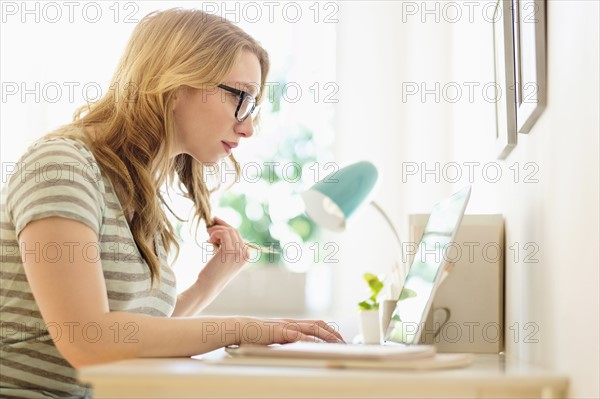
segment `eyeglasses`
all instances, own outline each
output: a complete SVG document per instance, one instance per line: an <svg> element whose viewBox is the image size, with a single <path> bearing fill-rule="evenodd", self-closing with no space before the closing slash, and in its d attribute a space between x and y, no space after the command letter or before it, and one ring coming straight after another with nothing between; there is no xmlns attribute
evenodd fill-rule
<svg viewBox="0 0 600 399"><path fill-rule="evenodd" d="M255 97L248 93L223 84L218 84L217 87L239 96L239 102L236 109L235 113L235 117L237 121L242 122L255 110L256 106L256 101Z"/></svg>

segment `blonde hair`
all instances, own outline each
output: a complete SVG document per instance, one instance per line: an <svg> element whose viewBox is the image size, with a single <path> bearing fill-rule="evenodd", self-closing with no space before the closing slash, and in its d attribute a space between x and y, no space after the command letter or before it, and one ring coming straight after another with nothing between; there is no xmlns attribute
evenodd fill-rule
<svg viewBox="0 0 600 399"><path fill-rule="evenodd" d="M261 69L261 89L256 100L262 99L269 66L268 55L258 42L238 27L221 17L198 10L175 8L151 13L141 20L134 30L110 84L111 89L96 103L86 105L76 110L73 122L48 134L44 138L60 136L78 139L88 145L100 166L107 174L113 184L124 211L131 214L130 226L134 239L149 267L152 280L160 279L160 263L152 248L154 235L159 232L167 252L173 245L179 254L179 246L174 229L161 207L161 202L169 209L159 191L164 182L173 183L177 174L180 189L194 204L194 219L197 224L203 219L208 227L213 224L209 195L219 187L208 188L205 179L205 166L187 154L180 154L170 159L174 130L172 106L176 89L183 86L202 89L215 86L226 77L243 51L249 51L258 57ZM230 156L238 178L240 169L237 160ZM83 128L93 128L97 134L90 136Z"/></svg>

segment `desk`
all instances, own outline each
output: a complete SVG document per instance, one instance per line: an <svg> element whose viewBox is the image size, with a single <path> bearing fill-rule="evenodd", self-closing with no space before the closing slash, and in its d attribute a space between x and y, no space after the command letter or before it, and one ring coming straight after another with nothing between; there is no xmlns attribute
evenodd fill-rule
<svg viewBox="0 0 600 399"><path fill-rule="evenodd" d="M211 364L210 359L226 356L222 350L208 354L209 361L193 358L138 359L86 367L79 369L79 379L93 385L95 398L229 398L238 397L271 398L429 398L437 397L464 398L557 398L566 396L568 387L567 377L521 364L511 362L498 355L477 355L473 364L465 368L422 372L294 367L277 367Z"/></svg>

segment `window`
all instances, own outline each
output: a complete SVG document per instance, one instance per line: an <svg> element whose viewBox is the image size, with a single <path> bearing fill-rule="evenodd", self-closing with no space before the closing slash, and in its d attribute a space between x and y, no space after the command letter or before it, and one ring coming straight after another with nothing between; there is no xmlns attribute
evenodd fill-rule
<svg viewBox="0 0 600 399"><path fill-rule="evenodd" d="M238 182L215 197L213 213L239 229L247 241L279 250L278 254L265 254L255 257L246 268L279 267L301 273L317 269L327 251L319 241L319 228L303 214L303 205L298 193L306 189L332 171L327 164L332 158L334 106L337 101L338 89L335 78L335 13L336 3L318 4L299 2L292 7L298 11L295 15L290 5L285 11L274 8L269 18L268 7L257 3L234 3L218 10L220 14L237 23L261 43L270 52L271 68L261 111L261 127L250 140L245 140L234 154L240 163L241 175ZM179 290L193 284L199 268L184 266L198 263L198 247L194 242L192 226L179 224L183 242L176 270L180 281ZM176 214L190 215L190 204L184 200L176 203ZM213 246L203 244L199 235L199 242L204 249L202 263L209 261ZM312 281L323 284L323 276L315 278L308 277L306 290L315 290ZM226 170L222 180L224 187L230 185L233 170ZM321 307L328 302L327 298L318 298ZM249 305L256 312L256 306Z"/></svg>
<svg viewBox="0 0 600 399"><path fill-rule="evenodd" d="M262 128L234 152L243 169L239 183L215 199L214 213L240 229L247 240L268 246L272 243L281 250L278 261L295 271L304 272L323 256L323 249L314 246L318 232L310 220L303 216L300 198L294 195L331 172L324 163L334 157L328 149L333 142L333 110L339 94L335 76L335 29L337 2L181 2L176 6L201 8L210 13L220 15L236 23L262 43L270 53L271 69L261 112ZM11 2L4 5L1 38L2 102L1 140L2 184L10 177L11 166L30 143L42 135L70 121L74 110L88 101L94 102L110 89L109 82L128 39L137 22L151 11L173 7L173 3L164 1L148 2L80 2L71 4L56 2ZM199 250L190 234L189 226L179 225L183 243L177 269L180 290L194 282L200 264L209 259L199 259ZM172 194L174 211L180 216L188 217L190 203Z"/></svg>

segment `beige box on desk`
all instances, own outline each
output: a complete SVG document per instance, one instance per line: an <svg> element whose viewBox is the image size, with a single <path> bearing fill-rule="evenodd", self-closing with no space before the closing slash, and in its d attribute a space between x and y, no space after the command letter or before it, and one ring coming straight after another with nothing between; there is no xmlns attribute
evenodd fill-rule
<svg viewBox="0 0 600 399"><path fill-rule="evenodd" d="M421 336L421 343L434 344L440 352L498 353L503 351L504 343L504 224L502 215L465 215L454 242L450 245L445 259L454 263L451 272L438 288ZM405 244L405 248L415 248L419 243L429 216L425 214L409 215L409 242ZM407 249L409 265L414 257L414 249L411 254Z"/></svg>

